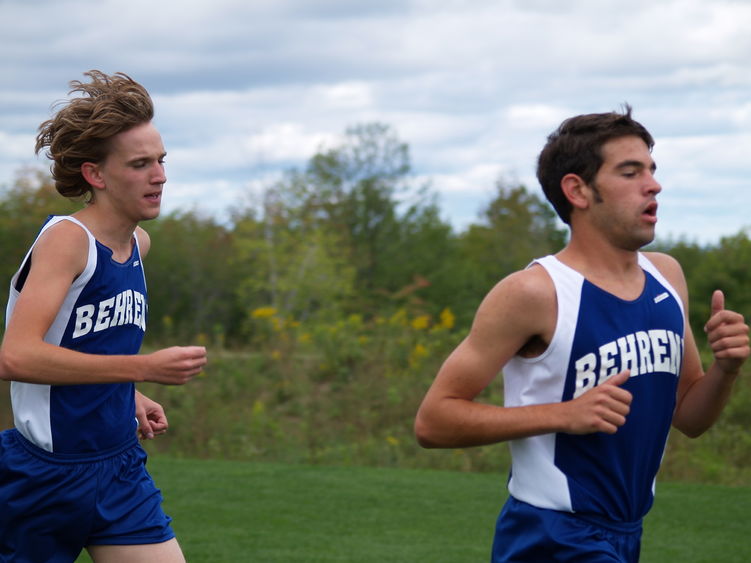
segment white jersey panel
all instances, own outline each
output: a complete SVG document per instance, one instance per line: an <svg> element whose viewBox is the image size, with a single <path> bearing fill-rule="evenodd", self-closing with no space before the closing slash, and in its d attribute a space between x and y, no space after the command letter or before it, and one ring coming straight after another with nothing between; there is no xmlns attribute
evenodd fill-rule
<svg viewBox="0 0 751 563"><path fill-rule="evenodd" d="M24 437L46 451L52 451L53 447L50 411L50 385L28 383L13 381L10 389L14 415L14 424ZM46 230L63 220L70 221L78 225L86 232L88 240L88 257L87 264L83 272L72 284L57 315L44 339L48 344L59 345L77 299L96 269L97 261L96 243L94 237L77 219L67 216L55 216L45 224L26 255L23 264L28 262L35 244ZM6 327L19 295L16 285L21 269L12 277L6 316Z"/></svg>
<svg viewBox="0 0 751 563"><path fill-rule="evenodd" d="M565 381L560 375L569 363L572 342L575 334L577 313L579 309L583 277L550 255L534 261L544 268L553 280L556 288L557 314L556 328L551 343L543 354L534 358L513 357L503 369L505 406L511 407L560 402ZM566 476L554 464L556 434L547 434L509 442L513 459L509 491L515 498L542 508L572 511Z"/></svg>

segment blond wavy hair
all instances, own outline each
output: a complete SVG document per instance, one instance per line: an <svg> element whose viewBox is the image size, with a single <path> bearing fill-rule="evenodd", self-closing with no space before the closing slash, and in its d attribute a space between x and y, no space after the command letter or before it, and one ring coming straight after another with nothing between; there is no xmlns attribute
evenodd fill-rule
<svg viewBox="0 0 751 563"><path fill-rule="evenodd" d="M154 114L153 102L145 88L120 71L110 76L96 69L83 74L92 80L86 83L75 80L70 83L69 95L80 94L79 96L63 102L53 117L40 125L35 150L37 154L46 148L45 155L54 162L50 167L57 191L62 195L71 198L86 196L91 197L92 189L81 174L81 166L86 162L102 163L109 154L111 138L122 132L151 121Z"/></svg>

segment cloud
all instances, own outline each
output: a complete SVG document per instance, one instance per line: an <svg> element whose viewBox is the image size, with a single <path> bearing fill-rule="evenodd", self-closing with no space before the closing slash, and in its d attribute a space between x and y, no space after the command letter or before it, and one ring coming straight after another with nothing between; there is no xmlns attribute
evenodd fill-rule
<svg viewBox="0 0 751 563"><path fill-rule="evenodd" d="M165 140L172 201L215 208L238 201L244 191L306 161L320 146L333 146L349 125L377 121L391 125L410 147L415 177L431 181L456 226L473 219L500 176L513 177L535 189L534 162L548 134L568 115L618 109L625 101L633 105L635 117L653 131L663 192L659 233L692 233L704 240L738 229L745 221L751 102L747 101L751 82L751 3L738 0L637 0L627 3L586 0L387 0L361 3L342 0L195 0L171 1L131 0L127 5L115 0L0 0L0 184L11 179L14 170L31 163L47 164L33 156L33 140L38 124L49 116L51 103L66 96L68 82L91 68L126 71L148 88L156 101L156 122ZM704 201L721 220L685 221ZM733 209L721 210L722 202L733 201Z"/></svg>

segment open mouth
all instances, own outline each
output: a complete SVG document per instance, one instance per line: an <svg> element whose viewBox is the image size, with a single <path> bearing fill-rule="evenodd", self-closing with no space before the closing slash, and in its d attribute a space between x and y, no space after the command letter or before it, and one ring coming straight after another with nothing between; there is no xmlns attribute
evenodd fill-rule
<svg viewBox="0 0 751 563"><path fill-rule="evenodd" d="M652 202L643 210L643 215L651 220L656 221L657 217L657 212L658 206L657 202Z"/></svg>
<svg viewBox="0 0 751 563"><path fill-rule="evenodd" d="M151 192L153 193L149 193L144 196L147 200L154 201L159 201L161 197L161 192Z"/></svg>

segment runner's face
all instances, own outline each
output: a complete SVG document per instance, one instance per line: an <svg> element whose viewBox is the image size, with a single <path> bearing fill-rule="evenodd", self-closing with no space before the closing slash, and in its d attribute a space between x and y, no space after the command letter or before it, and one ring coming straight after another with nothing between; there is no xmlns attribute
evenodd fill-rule
<svg viewBox="0 0 751 563"><path fill-rule="evenodd" d="M602 146L603 163L590 186L595 193L592 207L593 219L602 231L615 245L632 250L636 250L649 243L654 239L658 205L655 198L662 188L654 176L656 166L647 145L641 138L634 136L615 138Z"/></svg>
<svg viewBox="0 0 751 563"><path fill-rule="evenodd" d="M166 154L159 132L151 123L145 123L120 133L111 139L109 155L99 167L105 187L102 193L94 197L104 197L120 212L134 222L155 218L159 215L163 185L166 181L164 166L164 158Z"/></svg>

